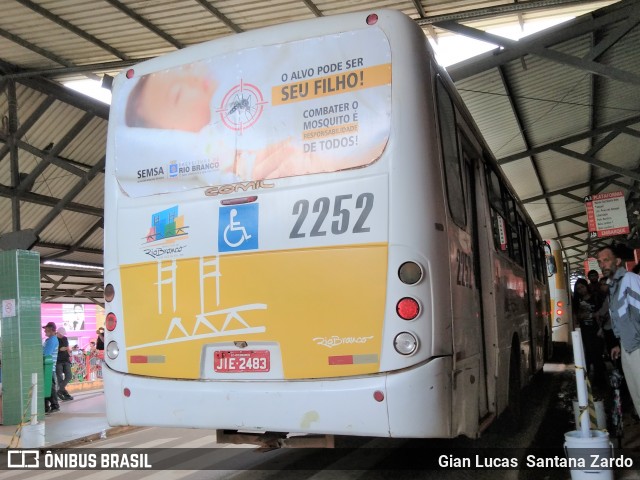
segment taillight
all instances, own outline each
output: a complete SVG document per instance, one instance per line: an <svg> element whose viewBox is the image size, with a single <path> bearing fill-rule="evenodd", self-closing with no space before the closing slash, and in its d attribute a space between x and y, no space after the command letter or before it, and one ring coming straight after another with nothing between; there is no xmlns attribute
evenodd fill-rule
<svg viewBox="0 0 640 480"><path fill-rule="evenodd" d="M558 309L556 312L557 317L558 316L562 316L563 315L563 311L562 309Z"/></svg>
<svg viewBox="0 0 640 480"><path fill-rule="evenodd" d="M105 351L109 359L114 360L118 357L119 353L119 347L117 343L118 342L112 341L107 344Z"/></svg>
<svg viewBox="0 0 640 480"><path fill-rule="evenodd" d="M416 337L412 334L408 332L403 332L394 337L394 347L397 352L403 355L409 355L413 353L417 350L418 345L418 341Z"/></svg>
<svg viewBox="0 0 640 480"><path fill-rule="evenodd" d="M558 307L563 307L564 305L565 304L561 301L558 301L557 304Z"/></svg>
<svg viewBox="0 0 640 480"><path fill-rule="evenodd" d="M417 317L420 312L420 307L418 303L415 299L409 297L405 297L400 300L397 304L396 309L397 313L402 319L407 320L411 320Z"/></svg>
<svg viewBox="0 0 640 480"><path fill-rule="evenodd" d="M105 327L109 332L113 331L116 327L117 323L117 319L116 315L112 312L111 312L109 313L108 313L105 319Z"/></svg>
<svg viewBox="0 0 640 480"><path fill-rule="evenodd" d="M114 299L115 295L115 289L113 285L111 284L107 284L104 289L104 298L106 302L110 302Z"/></svg>
<svg viewBox="0 0 640 480"><path fill-rule="evenodd" d="M410 285L414 285L420 282L423 276L423 271L420 265L414 262L409 261L402 264L399 269L398 272L399 279L404 283Z"/></svg>

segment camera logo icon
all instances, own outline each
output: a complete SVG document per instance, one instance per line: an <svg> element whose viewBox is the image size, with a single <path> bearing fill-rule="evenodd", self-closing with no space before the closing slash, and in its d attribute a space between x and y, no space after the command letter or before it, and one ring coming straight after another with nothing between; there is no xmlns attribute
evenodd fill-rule
<svg viewBox="0 0 640 480"><path fill-rule="evenodd" d="M40 464L39 460L40 452L37 450L7 450L8 460L7 467L20 469L31 468L39 468Z"/></svg>

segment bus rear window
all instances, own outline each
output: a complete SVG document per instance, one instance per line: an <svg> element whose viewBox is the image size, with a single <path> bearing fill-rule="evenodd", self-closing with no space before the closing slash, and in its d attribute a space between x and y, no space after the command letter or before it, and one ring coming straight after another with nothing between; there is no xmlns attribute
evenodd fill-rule
<svg viewBox="0 0 640 480"><path fill-rule="evenodd" d="M382 155L389 137L391 108L391 51L385 34L379 28L368 28L351 32L216 54L185 64L177 64L171 61L179 56L166 56L161 69L156 65L153 71L145 71L143 63L129 78L122 74L116 83L112 108L113 149L118 181L127 194L135 197L208 186L338 171L369 165ZM312 62L306 53L310 51L315 51Z"/></svg>

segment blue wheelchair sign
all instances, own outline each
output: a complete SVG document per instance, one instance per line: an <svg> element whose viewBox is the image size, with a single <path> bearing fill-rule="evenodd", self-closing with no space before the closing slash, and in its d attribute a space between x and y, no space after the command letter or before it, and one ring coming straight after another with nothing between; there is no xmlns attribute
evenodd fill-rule
<svg viewBox="0 0 640 480"><path fill-rule="evenodd" d="M258 249L259 204L250 204L246 205L237 205L219 208L218 248L218 252L222 252Z"/></svg>

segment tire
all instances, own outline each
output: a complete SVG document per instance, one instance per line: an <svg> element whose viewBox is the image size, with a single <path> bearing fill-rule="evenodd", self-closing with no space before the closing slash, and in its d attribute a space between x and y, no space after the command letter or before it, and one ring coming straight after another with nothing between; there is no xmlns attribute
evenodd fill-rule
<svg viewBox="0 0 640 480"><path fill-rule="evenodd" d="M508 405L505 411L505 425L508 431L515 433L520 430L522 422L522 413L521 409L522 399L520 372L520 348L518 340L514 339L511 350L509 372Z"/></svg>
<svg viewBox="0 0 640 480"><path fill-rule="evenodd" d="M553 346L551 342L550 341L549 334L547 330L545 330L544 338L543 351L543 363L547 363L547 362L552 360L553 356Z"/></svg>

